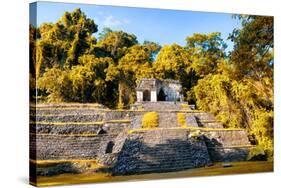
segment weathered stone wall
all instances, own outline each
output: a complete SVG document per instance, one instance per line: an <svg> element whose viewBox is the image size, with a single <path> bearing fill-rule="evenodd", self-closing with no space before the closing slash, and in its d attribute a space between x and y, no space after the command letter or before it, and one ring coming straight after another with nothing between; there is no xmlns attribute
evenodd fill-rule
<svg viewBox="0 0 281 188"><path fill-rule="evenodd" d="M83 114L79 113L72 113L74 114L69 113L60 115L59 114L55 115L50 115L45 113L45 115L40 115L34 116L33 115L31 120L39 122L41 121L46 122L99 122L104 120L105 118L105 113L102 112L98 113Z"/></svg>
<svg viewBox="0 0 281 188"><path fill-rule="evenodd" d="M250 143L248 139L247 132L244 130L229 130L225 129L227 130L215 131L208 131L205 133L203 134L209 139L205 142L207 142L208 146L213 147L217 146L224 147L234 146L249 145Z"/></svg>
<svg viewBox="0 0 281 188"><path fill-rule="evenodd" d="M31 159L42 160L55 160L62 159L60 160L71 159L92 159L96 158L98 152L100 147L100 142L104 139L110 139L105 136L73 136L51 135L39 135L39 134L31 138L30 143L30 149L35 155L30 157Z"/></svg>
<svg viewBox="0 0 281 188"><path fill-rule="evenodd" d="M220 122L218 122L212 114L204 112L190 112L192 113L188 113L195 118L199 127L210 128L223 128L223 124Z"/></svg>
<svg viewBox="0 0 281 188"><path fill-rule="evenodd" d="M221 131L209 131L205 133L204 134L207 147L212 161L217 162L241 161L243 161L247 160L247 155L248 157L249 150L251 147L250 143L248 139L247 132L244 130L225 130Z"/></svg>
<svg viewBox="0 0 281 188"><path fill-rule="evenodd" d="M31 153L35 154L30 158L39 160L60 159L94 159L98 157L97 153L103 153L106 151L101 151L101 148L103 148L107 145L109 141L115 141L116 137L121 133L128 129L130 123L106 122L108 123L93 125L73 125L69 124L63 125L49 125L31 124L30 147Z"/></svg>
<svg viewBox="0 0 281 188"><path fill-rule="evenodd" d="M130 129L138 129L142 127L142 115L137 115L139 116L135 116L131 121Z"/></svg>
<svg viewBox="0 0 281 188"><path fill-rule="evenodd" d="M250 150L250 147L242 146L243 147L227 148L228 147L221 148L217 147L213 148L208 148L209 153L210 157L213 162L231 162L246 161Z"/></svg>
<svg viewBox="0 0 281 188"><path fill-rule="evenodd" d="M176 81L168 80L164 80L162 81L158 81L157 84L157 96L162 88L166 96L166 101L173 101L181 98L180 93L182 89L182 87L180 83Z"/></svg>
<svg viewBox="0 0 281 188"><path fill-rule="evenodd" d="M67 110L62 110L58 108L64 108L60 106L51 110L46 107L36 111L31 111L30 138L30 145L31 159L39 160L76 159L96 159L100 164L112 166L113 174L128 174L175 171L208 165L212 162L223 161L241 161L246 160L250 146L246 131L240 130L211 130L202 131L203 136L195 137L191 136L194 131L190 131L185 129L179 129L179 125L177 121L177 113L185 113L187 125L195 127L218 128L223 128L222 124L216 121L214 117L208 113L196 112L188 112L182 111L180 103L159 102L154 104L150 103L143 103L144 111L112 111L105 109L94 109L90 106L84 109L80 109L75 106L67 107ZM141 128L141 123L142 115L148 111L156 111L159 115L159 129L146 131L139 131L129 134L128 130ZM66 166L64 170L69 171ZM37 112L37 116L33 115ZM43 169L42 173L46 173Z"/></svg>
<svg viewBox="0 0 281 188"><path fill-rule="evenodd" d="M124 119L126 120L131 119L136 115L142 114L145 112L137 111L107 111L109 112L105 112L105 116L104 120L106 121L111 120L124 120Z"/></svg>
<svg viewBox="0 0 281 188"><path fill-rule="evenodd" d="M190 113L186 113L185 118L186 116L186 122L187 126L196 127L198 127L198 123L194 115Z"/></svg>
<svg viewBox="0 0 281 188"><path fill-rule="evenodd" d="M199 120L215 120L215 117L209 113L203 112L197 112L195 113L191 113Z"/></svg>
<svg viewBox="0 0 281 188"><path fill-rule="evenodd" d="M55 160L78 159L98 159L98 156L104 155L106 150L107 145L111 140L114 144L118 135L109 134L90 136L84 136L64 135L39 134L30 137L30 147L31 153L33 153L30 157L35 160ZM117 143L114 147L118 147Z"/></svg>
<svg viewBox="0 0 281 188"><path fill-rule="evenodd" d="M51 108L50 106L51 110L47 108L40 108L36 110L31 110L31 114L32 116L36 114L36 115L40 116L41 115L46 115L50 114L57 115L63 114L65 115L69 114L74 115L79 115L88 114L90 115L101 114L106 110L102 109L86 108L64 108Z"/></svg>
<svg viewBox="0 0 281 188"><path fill-rule="evenodd" d="M31 133L35 133L42 134L42 133L47 134L106 134L116 134L122 131L130 125L130 122L123 123L115 122L108 122L100 124L96 124L93 122L92 124L88 124L84 125L85 124L78 125L69 123L61 125L42 124L38 123L37 124L33 123L30 126L30 131Z"/></svg>
<svg viewBox="0 0 281 188"><path fill-rule="evenodd" d="M31 124L30 127L30 131L31 133L35 133L42 134L40 133L49 134L97 134L100 129L104 127L104 125L102 124L83 125L68 124L62 125L54 125L42 124L38 123L36 124Z"/></svg>
<svg viewBox="0 0 281 188"><path fill-rule="evenodd" d="M204 140L199 140L188 138L189 132L180 130L161 130L156 130L140 132L135 134L130 134L124 143L123 148L119 154L116 162L113 168L113 174L133 174L155 172L161 172L174 171L198 167L209 165L211 162Z"/></svg>

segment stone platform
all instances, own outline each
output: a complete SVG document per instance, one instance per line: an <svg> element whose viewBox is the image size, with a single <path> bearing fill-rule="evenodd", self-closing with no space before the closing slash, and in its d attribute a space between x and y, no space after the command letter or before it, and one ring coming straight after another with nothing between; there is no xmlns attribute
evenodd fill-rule
<svg viewBox="0 0 281 188"><path fill-rule="evenodd" d="M115 175L130 174L136 174L158 172L168 172L211 165L213 162L236 161L245 161L251 146L248 139L246 131L241 129L225 129L221 123L215 120L214 116L208 113L194 110L187 103L161 102L153 103L149 102L135 104L131 110L110 110L100 106L82 105L43 105L31 109L30 124L30 140L31 160L55 160L95 160L100 164L109 168L107 170ZM142 129L141 121L143 114L154 110L158 115L158 128L152 129ZM184 114L187 127L182 128L177 119L178 113ZM50 174L42 172L40 168L40 174Z"/></svg>

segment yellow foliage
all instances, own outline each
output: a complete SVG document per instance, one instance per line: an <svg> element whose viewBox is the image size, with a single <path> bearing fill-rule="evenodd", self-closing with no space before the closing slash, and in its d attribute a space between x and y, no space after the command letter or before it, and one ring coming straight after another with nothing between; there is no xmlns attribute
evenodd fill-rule
<svg viewBox="0 0 281 188"><path fill-rule="evenodd" d="M227 75L217 74L215 75L209 75L199 81L197 85L194 88L197 104L197 105L201 110L210 112L214 114L218 120L228 127L235 128L247 128L247 130L259 147L263 148L268 160L272 160L273 156L273 105L273 101L271 101L272 92L272 88L268 87L268 91L260 86L261 83L257 84L252 79L246 79L237 81Z"/></svg>
<svg viewBox="0 0 281 188"><path fill-rule="evenodd" d="M179 105L181 106L181 108L185 110L190 110L189 105L184 103Z"/></svg>
<svg viewBox="0 0 281 188"><path fill-rule="evenodd" d="M181 127L187 127L186 122L186 117L184 113L177 113L177 118L178 122Z"/></svg>
<svg viewBox="0 0 281 188"><path fill-rule="evenodd" d="M199 138L202 134L203 133L199 130L195 130L197 131L192 131L189 135L190 138L199 139Z"/></svg>
<svg viewBox="0 0 281 188"><path fill-rule="evenodd" d="M158 127L158 116L157 112L148 112L144 114L142 118L142 128L153 128Z"/></svg>
<svg viewBox="0 0 281 188"><path fill-rule="evenodd" d="M257 147L252 148L248 154L247 159L249 160L258 155L265 155L265 153L262 147L257 146Z"/></svg>

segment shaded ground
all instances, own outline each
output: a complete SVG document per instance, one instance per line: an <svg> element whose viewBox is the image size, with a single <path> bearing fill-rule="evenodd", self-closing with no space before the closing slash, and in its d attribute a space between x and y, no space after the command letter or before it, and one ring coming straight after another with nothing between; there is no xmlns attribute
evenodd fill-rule
<svg viewBox="0 0 281 188"><path fill-rule="evenodd" d="M225 168L221 165L224 163L216 163L215 165L208 167L192 169L177 172L161 173L155 173L138 175L122 176L111 176L111 174L105 173L95 173L73 174L64 174L48 177L38 177L37 186L47 186L69 184L92 183L104 182L125 181L143 180L156 179L179 178L189 177L206 176L222 175L237 174L253 173L264 172L273 172L273 162L254 162L232 162L226 164L232 164L232 167L227 167Z"/></svg>

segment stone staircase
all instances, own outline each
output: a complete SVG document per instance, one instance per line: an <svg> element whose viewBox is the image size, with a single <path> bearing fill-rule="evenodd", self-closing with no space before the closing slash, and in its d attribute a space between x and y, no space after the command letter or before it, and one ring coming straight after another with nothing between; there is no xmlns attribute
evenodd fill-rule
<svg viewBox="0 0 281 188"><path fill-rule="evenodd" d="M145 111L164 111L179 110L181 109L180 104L180 103L169 102L165 102L161 101L162 102L143 102L142 105Z"/></svg>
<svg viewBox="0 0 281 188"><path fill-rule="evenodd" d="M188 138L189 133L185 131L177 130L167 130L157 130L147 131L139 133L129 135L124 145L122 150L119 154L117 161L113 168L113 174L117 175L124 174L138 174L154 172L164 172L175 171L203 166L207 165L211 163L206 145L204 141L196 140Z"/></svg>
<svg viewBox="0 0 281 188"><path fill-rule="evenodd" d="M202 113L195 113L193 114L196 120L199 127L214 128L223 128L223 124L215 119L215 118L212 114L204 112L200 112Z"/></svg>
<svg viewBox="0 0 281 188"><path fill-rule="evenodd" d="M176 127L178 126L177 117L176 113L158 113L158 127L161 128L167 128Z"/></svg>
<svg viewBox="0 0 281 188"><path fill-rule="evenodd" d="M180 126L178 122L177 113L184 113L186 116L186 123L190 126L212 128L223 128L222 124L215 120L214 116L208 113L195 111L183 111L181 103L167 102L145 102L140 104L145 111L113 111L93 108L88 106L79 108L73 105L64 109L60 106L50 106L31 111L30 138L30 147L32 152L31 159L49 160L68 159L96 159L102 164L106 165L113 173L113 175L149 173L158 172L168 172L206 166L213 162L236 161L241 161L245 160L249 151L249 142L246 131L242 130L210 130L204 131L204 139L191 137L192 130L175 128ZM158 115L158 129L136 131L135 133L129 133L128 130L140 129L143 114L149 111L156 111ZM112 141L114 145L111 152L106 152L108 145ZM128 120L129 118L131 122L115 121L118 120Z"/></svg>

